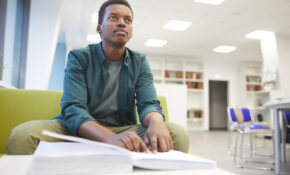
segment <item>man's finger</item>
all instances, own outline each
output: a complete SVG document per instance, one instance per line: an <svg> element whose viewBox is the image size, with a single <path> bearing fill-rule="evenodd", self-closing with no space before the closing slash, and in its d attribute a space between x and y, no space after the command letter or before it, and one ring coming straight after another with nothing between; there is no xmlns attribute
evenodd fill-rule
<svg viewBox="0 0 290 175"><path fill-rule="evenodd" d="M145 143L141 140L140 147L140 151L143 152L149 153L149 151Z"/></svg>
<svg viewBox="0 0 290 175"><path fill-rule="evenodd" d="M121 141L125 146L128 150L133 151L133 146L130 138L126 136L123 136L121 139Z"/></svg>
<svg viewBox="0 0 290 175"><path fill-rule="evenodd" d="M168 140L167 138L167 146L168 150L166 151L170 151L172 148L171 141L170 137Z"/></svg>
<svg viewBox="0 0 290 175"><path fill-rule="evenodd" d="M145 134L144 141L145 139L145 143L148 147L150 145L149 140L147 134Z"/></svg>
<svg viewBox="0 0 290 175"><path fill-rule="evenodd" d="M133 150L136 152L140 152L140 146L141 142L140 144L141 139L134 133L129 133L127 136L129 137L133 146Z"/></svg>
<svg viewBox="0 0 290 175"><path fill-rule="evenodd" d="M157 137L155 136L149 136L149 138L150 144L152 148L152 152L155 153L157 153Z"/></svg>
<svg viewBox="0 0 290 175"><path fill-rule="evenodd" d="M158 147L161 152L163 152L167 151L167 142L166 138L162 137L160 138L158 138Z"/></svg>

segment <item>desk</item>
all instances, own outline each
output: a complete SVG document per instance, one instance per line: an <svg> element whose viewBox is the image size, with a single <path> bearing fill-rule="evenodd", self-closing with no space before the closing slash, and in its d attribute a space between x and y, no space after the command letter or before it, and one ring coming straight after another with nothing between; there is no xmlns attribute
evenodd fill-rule
<svg viewBox="0 0 290 175"><path fill-rule="evenodd" d="M0 157L0 174L3 175L26 175L31 161L33 156L29 155L22 156L18 155L20 156L6 156ZM122 173L122 175L173 175L177 175L175 174L182 175L218 175L234 175L234 174L218 168L215 168L211 169L203 169L197 170L199 169L192 170L172 171L158 171L148 170L138 169L134 169L134 171L129 173ZM105 175L116 175L120 173L109 174L111 173L106 173ZM95 174L98 175L102 175L100 174ZM92 175L94 174L89 174Z"/></svg>
<svg viewBox="0 0 290 175"><path fill-rule="evenodd" d="M267 103L263 106L273 108L274 114L274 146L275 164L275 173L278 174L280 173L280 159L281 154L280 135L280 123L279 112L281 111L290 110L290 99L288 98L286 99L281 99L274 102ZM285 162L286 160L285 139L282 139L282 161ZM283 130L282 134L284 132Z"/></svg>

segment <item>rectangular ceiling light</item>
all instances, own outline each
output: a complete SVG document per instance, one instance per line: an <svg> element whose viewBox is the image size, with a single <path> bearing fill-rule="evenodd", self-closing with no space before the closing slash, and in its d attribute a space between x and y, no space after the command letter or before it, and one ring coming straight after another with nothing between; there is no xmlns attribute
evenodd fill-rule
<svg viewBox="0 0 290 175"><path fill-rule="evenodd" d="M228 46L222 45L220 46L219 46L213 49L214 52L223 53L229 53L237 49L236 48L235 46Z"/></svg>
<svg viewBox="0 0 290 175"><path fill-rule="evenodd" d="M145 46L152 47L162 47L168 43L166 42L168 41L164 40L150 39L146 41Z"/></svg>
<svg viewBox="0 0 290 175"><path fill-rule="evenodd" d="M164 29L171 30L180 31L184 31L193 24L190 22L184 21L170 20L164 27Z"/></svg>
<svg viewBox="0 0 290 175"><path fill-rule="evenodd" d="M270 31L260 30L256 30L252 32L247 34L248 35L245 35L246 38L251 39L255 39L260 40L271 37L274 35L274 32Z"/></svg>
<svg viewBox="0 0 290 175"><path fill-rule="evenodd" d="M225 1L226 0L193 0L194 2L207 4L214 5L219 5Z"/></svg>
<svg viewBox="0 0 290 175"><path fill-rule="evenodd" d="M98 23L98 13L96 12L92 14L92 23Z"/></svg>
<svg viewBox="0 0 290 175"><path fill-rule="evenodd" d="M101 41L101 39L99 35L100 34L88 34L87 37L87 41L97 43Z"/></svg>

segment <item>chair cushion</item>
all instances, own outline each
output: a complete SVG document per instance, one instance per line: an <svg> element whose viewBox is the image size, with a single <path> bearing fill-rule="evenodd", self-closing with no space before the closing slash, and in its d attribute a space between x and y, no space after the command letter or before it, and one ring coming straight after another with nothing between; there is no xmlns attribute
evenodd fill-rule
<svg viewBox="0 0 290 175"><path fill-rule="evenodd" d="M271 129L269 127L258 124L252 124L252 126L251 124L249 128L252 130L255 129Z"/></svg>

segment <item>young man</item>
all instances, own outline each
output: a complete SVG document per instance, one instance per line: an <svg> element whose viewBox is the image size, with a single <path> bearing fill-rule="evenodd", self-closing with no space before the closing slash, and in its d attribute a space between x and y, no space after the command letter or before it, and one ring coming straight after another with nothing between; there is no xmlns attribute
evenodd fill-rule
<svg viewBox="0 0 290 175"><path fill-rule="evenodd" d="M189 140L187 132L181 127L171 123L165 123L160 103L157 99L153 81L152 73L146 60L145 55L135 52L125 47L126 44L132 36L132 31L133 13L129 3L125 0L109 0L104 2L99 11L99 19L97 30L101 37L102 42L90 45L86 48L74 50L69 53L67 65L65 72L64 87L63 97L61 103L62 114L49 121L33 121L25 123L13 129L9 137L7 145L7 154L32 154L36 148L40 140L51 141L60 141L58 140L41 135L41 130L44 129L64 134L71 134L102 142L119 146L132 151L141 152L148 152L167 151L174 149L187 152L189 145ZM137 101L138 112L142 125L136 125L135 97Z"/></svg>

